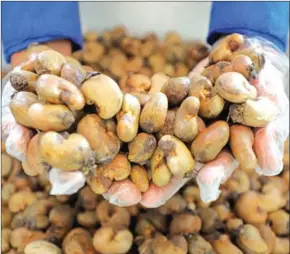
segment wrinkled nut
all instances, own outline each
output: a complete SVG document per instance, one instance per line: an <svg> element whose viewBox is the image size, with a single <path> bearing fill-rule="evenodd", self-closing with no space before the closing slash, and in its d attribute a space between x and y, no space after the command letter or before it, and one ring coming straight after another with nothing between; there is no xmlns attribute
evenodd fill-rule
<svg viewBox="0 0 290 254"><path fill-rule="evenodd" d="M266 211L261 207L260 202L260 197L257 192L253 191L248 191L246 192L241 194L237 200L235 206L235 210L238 216L243 219L246 223L258 224L262 224L266 222L267 216L267 211Z"/></svg>
<svg viewBox="0 0 290 254"><path fill-rule="evenodd" d="M262 237L259 231L255 226L246 223L240 231L239 236L238 234L237 242L239 246L244 252L249 253L265 253L268 251L268 247L266 242L265 241Z"/></svg>
<svg viewBox="0 0 290 254"><path fill-rule="evenodd" d="M37 97L34 93L23 91L16 93L13 97L10 102L9 107L15 119L18 123L27 127L32 127L33 123L32 123L28 113L30 106L38 102L38 98Z"/></svg>
<svg viewBox="0 0 290 254"><path fill-rule="evenodd" d="M22 70L18 70L11 73L10 80L11 86L17 91L28 91L32 92L35 91L35 84L38 77L38 75L33 72Z"/></svg>
<svg viewBox="0 0 290 254"><path fill-rule="evenodd" d="M194 74L190 79L190 83L189 96L193 96L197 98L201 101L207 98L210 98L212 93L212 84L207 78L203 76L198 74Z"/></svg>
<svg viewBox="0 0 290 254"><path fill-rule="evenodd" d="M289 214L283 210L281 209L277 211L269 214L268 219L273 230L277 236L285 236L289 235L289 224L290 226L289 219Z"/></svg>
<svg viewBox="0 0 290 254"><path fill-rule="evenodd" d="M232 68L234 72L237 72L243 75L246 79L250 80L251 79L255 79L257 75L256 69L254 64L250 57L249 57L245 55L236 55L232 58L231 62Z"/></svg>
<svg viewBox="0 0 290 254"><path fill-rule="evenodd" d="M31 139L28 145L27 150L27 161L22 162L23 169L25 173L31 176L35 176L46 172L50 167L43 159L41 154L40 141L44 133L38 133Z"/></svg>
<svg viewBox="0 0 290 254"><path fill-rule="evenodd" d="M110 254L114 253L119 254L127 253L131 247L133 242L133 236L131 232L127 229L115 229L111 227L102 227L96 231L93 238L93 244L96 250L101 253L106 254Z"/></svg>
<svg viewBox="0 0 290 254"><path fill-rule="evenodd" d="M160 131L164 125L167 113L168 105L168 101L166 95L160 92L155 94L154 94L144 106L141 112L140 119L140 127L145 131L148 133L151 133Z"/></svg>
<svg viewBox="0 0 290 254"><path fill-rule="evenodd" d="M249 177L246 172L242 171L243 170L236 169L231 176L226 182L224 185L227 189L228 191L236 193L242 193L246 192L250 190L250 181Z"/></svg>
<svg viewBox="0 0 290 254"><path fill-rule="evenodd" d="M167 113L164 125L162 129L157 134L158 139L159 139L164 135L174 135L174 125L175 121L176 113L178 109L179 108L175 108L173 109L169 109L167 112Z"/></svg>
<svg viewBox="0 0 290 254"><path fill-rule="evenodd" d="M170 78L165 74L161 72L160 72L152 75L151 80L151 87L149 91L148 90L148 94L152 95L156 93L160 92L163 86Z"/></svg>
<svg viewBox="0 0 290 254"><path fill-rule="evenodd" d="M229 115L231 119L234 123L240 123L252 127L265 127L267 124L275 119L277 115L277 109L274 103L266 97L260 97L255 100L247 100L244 104L231 105L230 108Z"/></svg>
<svg viewBox="0 0 290 254"><path fill-rule="evenodd" d="M185 142L192 142L195 138L198 133L198 129L197 116L199 109L200 104L199 99L193 96L190 96L185 99L181 104L176 113L175 120L174 128L174 132L175 136Z"/></svg>
<svg viewBox="0 0 290 254"><path fill-rule="evenodd" d="M119 111L121 109L123 97L122 93L118 85L114 80L107 76L103 74L97 73L92 73L92 75L87 78L83 83L81 87L81 90L85 96L86 100L87 100L87 104L95 104L97 108L98 113L102 119L108 119L116 115Z"/></svg>
<svg viewBox="0 0 290 254"><path fill-rule="evenodd" d="M233 71L233 68L230 62L224 61L220 61L216 63L207 67L202 71L201 75L205 77L213 84L215 84L216 80L224 73L231 72Z"/></svg>
<svg viewBox="0 0 290 254"><path fill-rule="evenodd" d="M201 219L197 216L189 213L180 213L182 214L178 214L174 215L173 219L170 224L169 230L170 234L174 235L177 234L187 234L196 233L200 231L202 222L201 223Z"/></svg>
<svg viewBox="0 0 290 254"><path fill-rule="evenodd" d="M24 254L35 254L44 253L57 254L61 254L62 252L60 248L59 248L55 245L49 242L41 240L37 240L39 241L34 241L27 244L24 250Z"/></svg>
<svg viewBox="0 0 290 254"><path fill-rule="evenodd" d="M27 245L31 242L37 241L38 240L42 240L44 237L44 233L40 231L32 231L24 227L20 227L20 228L15 229L11 232L10 239L10 243L13 248L17 249L18 252L23 253L24 250Z"/></svg>
<svg viewBox="0 0 290 254"><path fill-rule="evenodd" d="M1 231L1 253L5 253L9 251L10 247L10 245L9 241L11 233L11 229L5 228L4 227Z"/></svg>
<svg viewBox="0 0 290 254"><path fill-rule="evenodd" d="M36 194L32 192L26 191L20 191L13 194L12 195L9 201L8 205L9 209L12 213L16 213L20 211L25 209L27 206L32 204L37 198Z"/></svg>
<svg viewBox="0 0 290 254"><path fill-rule="evenodd" d="M54 75L48 74L44 74L39 77L36 83L35 87L38 97L41 101L45 101L50 103L59 104L64 104L68 106L72 110L81 110L85 105L85 100L84 96L80 90L72 83L60 77Z"/></svg>
<svg viewBox="0 0 290 254"><path fill-rule="evenodd" d="M171 173L169 167L167 166L165 158L164 153L159 147L157 147L151 159L151 174L152 180L154 184L160 187L164 186L169 183L169 182L171 178Z"/></svg>
<svg viewBox="0 0 290 254"><path fill-rule="evenodd" d="M257 95L257 91L255 87L251 85L243 75L239 73L235 72L228 72L223 74L217 79L215 83L214 90L224 99L230 102L235 103L242 103L249 99L256 99Z"/></svg>
<svg viewBox="0 0 290 254"><path fill-rule="evenodd" d="M98 167L94 175L87 178L87 182L90 187L94 193L98 194L102 194L108 190L112 183L112 180L106 177L104 177L104 168L100 167Z"/></svg>
<svg viewBox="0 0 290 254"><path fill-rule="evenodd" d="M42 131L63 131L69 129L74 122L75 118L73 114L66 106L62 105L35 103L29 107L28 114L28 118L31 122L31 127L38 129Z"/></svg>
<svg viewBox="0 0 290 254"><path fill-rule="evenodd" d="M239 163L239 167L243 170L247 171L255 169L257 165L257 159L255 154L253 150L254 139L254 135L251 129L248 127L236 124L230 127L230 141L229 139L230 146L234 156Z"/></svg>
<svg viewBox="0 0 290 254"><path fill-rule="evenodd" d="M204 233L211 233L215 231L217 229L222 227L223 225L220 219L219 215L215 209L211 208L203 207L205 208L199 208L197 212L201 220L202 228L201 226L201 231Z"/></svg>
<svg viewBox="0 0 290 254"><path fill-rule="evenodd" d="M149 180L147 174L147 172L143 166L138 165L134 165L131 170L130 176L131 180L137 187L141 192L145 192L148 190L149 186Z"/></svg>
<svg viewBox="0 0 290 254"><path fill-rule="evenodd" d="M137 163L142 165L143 164L152 157L156 147L156 143L157 143L155 138L154 135L145 133L140 133L129 143L128 147L129 151L128 158L131 162Z"/></svg>
<svg viewBox="0 0 290 254"><path fill-rule="evenodd" d="M190 86L190 79L187 77L176 77L178 78L173 78L169 79L166 83L165 82L161 90L161 92L162 92L167 96L169 104L176 105L182 102L183 100L188 94Z"/></svg>
<svg viewBox="0 0 290 254"><path fill-rule="evenodd" d="M117 115L117 132L118 136L121 140L125 142L129 142L133 140L137 134L139 126L139 119L141 108L139 101L133 96L129 94L125 94L123 98L123 102L121 110Z"/></svg>
<svg viewBox="0 0 290 254"><path fill-rule="evenodd" d="M102 226L123 227L128 227L130 223L130 215L126 208L122 207L119 207L111 204L106 200L102 200L96 209L96 214Z"/></svg>
<svg viewBox="0 0 290 254"><path fill-rule="evenodd" d="M164 236L159 234L160 235L155 236L152 242L152 247L153 253L160 254L164 253L181 254L186 254L187 252L187 243L184 237L182 236L174 236L170 239L168 239Z"/></svg>
<svg viewBox="0 0 290 254"><path fill-rule="evenodd" d="M89 232L86 230L82 228L75 228L69 232L65 237L62 243L62 249L64 253L65 254L77 253L80 254L97 254L95 250L92 242L92 238Z"/></svg>
<svg viewBox="0 0 290 254"><path fill-rule="evenodd" d="M215 254L215 252L213 249L213 248L210 243L206 241L203 237L198 234L194 234L189 238L188 243L188 248L189 254Z"/></svg>
<svg viewBox="0 0 290 254"><path fill-rule="evenodd" d="M169 135L165 135L159 140L158 144L158 148L163 152L163 156L165 157L166 163L172 174L176 176L185 177L194 169L195 162L190 152L183 142L180 141L180 140L173 136Z"/></svg>
<svg viewBox="0 0 290 254"><path fill-rule="evenodd" d="M229 125L224 121L216 121L216 122L212 124L205 129L197 135L196 139L193 142L191 146L191 151L194 157L197 161L203 162L207 162L212 160L215 159L222 149L227 143L229 139Z"/></svg>
<svg viewBox="0 0 290 254"><path fill-rule="evenodd" d="M36 59L34 65L35 70L37 74L46 74L44 73L51 74L60 75L62 66L66 63L66 58L61 54L56 51L48 49L37 54Z"/></svg>
<svg viewBox="0 0 290 254"><path fill-rule="evenodd" d="M41 138L40 143L40 150L43 160L53 167L68 171L81 170L85 171L93 168L94 164L94 155L87 140L81 135L76 133L71 134L67 136L66 135L62 135L56 132L45 132Z"/></svg>
<svg viewBox="0 0 290 254"><path fill-rule="evenodd" d="M77 132L86 138L89 143L91 147L95 153L96 162L107 162L113 159L118 153L120 149L120 142L118 138L112 130L111 125L112 120L104 120L100 118L97 114L88 114L79 121L77 128Z"/></svg>
<svg viewBox="0 0 290 254"><path fill-rule="evenodd" d="M131 166L129 161L128 160L127 156L120 154L118 154L112 161L107 164L103 165L103 173L104 177L111 179L109 180L114 180L118 181L126 179L130 174L131 170Z"/></svg>
<svg viewBox="0 0 290 254"><path fill-rule="evenodd" d="M2 152L1 155L1 177L4 178L2 177L7 177L10 173L11 169L12 171L13 163L13 158L11 156L4 152Z"/></svg>
<svg viewBox="0 0 290 254"><path fill-rule="evenodd" d="M182 196L178 194L176 194L168 200L165 204L159 207L158 206L158 210L162 215L166 215L176 213L180 213L184 211L186 207L186 203Z"/></svg>
<svg viewBox="0 0 290 254"><path fill-rule="evenodd" d="M98 220L98 217L97 219L95 211L84 211L86 212L78 213L77 216L77 221L81 226L86 227L88 228L93 227L97 224Z"/></svg>
<svg viewBox="0 0 290 254"><path fill-rule="evenodd" d="M222 60L227 61L231 60L232 54L240 48L244 43L244 37L239 34L236 33L229 35L226 37L215 46L211 51L209 56L210 62L214 63Z"/></svg>
<svg viewBox="0 0 290 254"><path fill-rule="evenodd" d="M231 242L231 240L229 236L225 234L221 234L216 239L212 241L212 245L216 253L221 254L243 254L243 252Z"/></svg>

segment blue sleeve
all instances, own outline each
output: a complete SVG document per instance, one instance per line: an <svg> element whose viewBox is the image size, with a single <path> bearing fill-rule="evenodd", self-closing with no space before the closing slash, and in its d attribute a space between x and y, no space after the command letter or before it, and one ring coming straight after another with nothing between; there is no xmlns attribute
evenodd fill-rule
<svg viewBox="0 0 290 254"><path fill-rule="evenodd" d="M11 55L14 53L27 48L31 43L35 42L42 43L58 39L68 39L72 42L73 50L81 49L83 43L79 15L78 2L26 2L22 2L1 2L2 14L2 37L4 54L7 62L10 62Z"/></svg>
<svg viewBox="0 0 290 254"><path fill-rule="evenodd" d="M208 38L207 39L208 43L212 44L222 36L222 35L229 34L236 32L250 36L260 36L272 42L283 51L286 51L288 37L289 23L289 2L212 2L211 18Z"/></svg>

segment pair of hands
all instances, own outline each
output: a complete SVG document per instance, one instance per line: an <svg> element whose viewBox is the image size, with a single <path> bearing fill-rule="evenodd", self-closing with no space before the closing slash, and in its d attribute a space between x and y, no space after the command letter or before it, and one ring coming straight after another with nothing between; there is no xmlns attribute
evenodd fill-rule
<svg viewBox="0 0 290 254"><path fill-rule="evenodd" d="M254 38L252 39L247 39L245 47L257 47L265 55L265 64L257 79L250 81L257 89L259 96L265 96L275 103L279 112L279 117L264 128L256 128L254 132L255 136L254 146L259 166L256 170L257 173L270 176L279 174L283 168L283 150L284 144L289 132L289 101L285 91L288 92L289 82L288 84L289 67L288 58L268 42L260 38ZM136 186L130 181L126 180L114 183L107 192L103 196L112 203L118 206L128 206L140 203L144 206L151 208L161 206L179 190L191 178L183 178L173 177L169 183L163 187L158 187L152 183L149 188L142 196ZM219 189L220 184L224 183L238 166L238 163L228 151L222 151L215 160L205 164L196 163L194 171L198 173L196 177L196 181L200 188L201 198L204 202L209 202L217 199L220 192ZM24 162L27 145L32 136L31 131L27 128L17 124L9 109L10 98L14 91L10 84L8 75L6 78L6 85L3 92L2 101L2 139L5 143L7 152L14 157ZM49 178L52 184L52 189L51 194L57 195L74 193L85 184L85 176L80 172L62 172L57 169L52 169L49 173ZM209 61L208 59L203 59L194 69L189 75L200 74ZM57 42L57 46L53 45L48 45L66 55L70 52L65 43L60 45ZM19 65L19 56L13 63Z"/></svg>

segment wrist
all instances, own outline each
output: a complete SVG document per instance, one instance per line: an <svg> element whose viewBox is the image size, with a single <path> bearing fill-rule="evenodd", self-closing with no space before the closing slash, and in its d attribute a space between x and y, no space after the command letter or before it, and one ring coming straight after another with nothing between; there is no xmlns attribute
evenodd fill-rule
<svg viewBox="0 0 290 254"><path fill-rule="evenodd" d="M72 44L70 40L62 39L61 40L57 40L51 41L44 43L43 44L54 50L55 50L64 55L67 56L71 55L72 51ZM11 63L13 67L17 66L22 63L28 60L27 57L26 50L22 50L12 54L11 59Z"/></svg>

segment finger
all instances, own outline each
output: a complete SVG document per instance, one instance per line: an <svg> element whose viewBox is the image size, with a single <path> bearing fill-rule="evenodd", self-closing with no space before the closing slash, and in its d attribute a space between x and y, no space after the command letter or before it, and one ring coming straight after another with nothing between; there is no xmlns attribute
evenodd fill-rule
<svg viewBox="0 0 290 254"><path fill-rule="evenodd" d="M237 167L238 163L230 153L226 151L222 151L216 158L216 159L204 165L198 174L196 179L199 187L202 201L207 203L213 201L217 199L220 193L219 186L223 183L230 177L232 173Z"/></svg>
<svg viewBox="0 0 290 254"><path fill-rule="evenodd" d="M134 205L140 202L141 200L141 193L139 189L129 180L124 180L122 181L117 181L113 183L107 192L103 194L103 197L111 203L117 206L124 207Z"/></svg>

